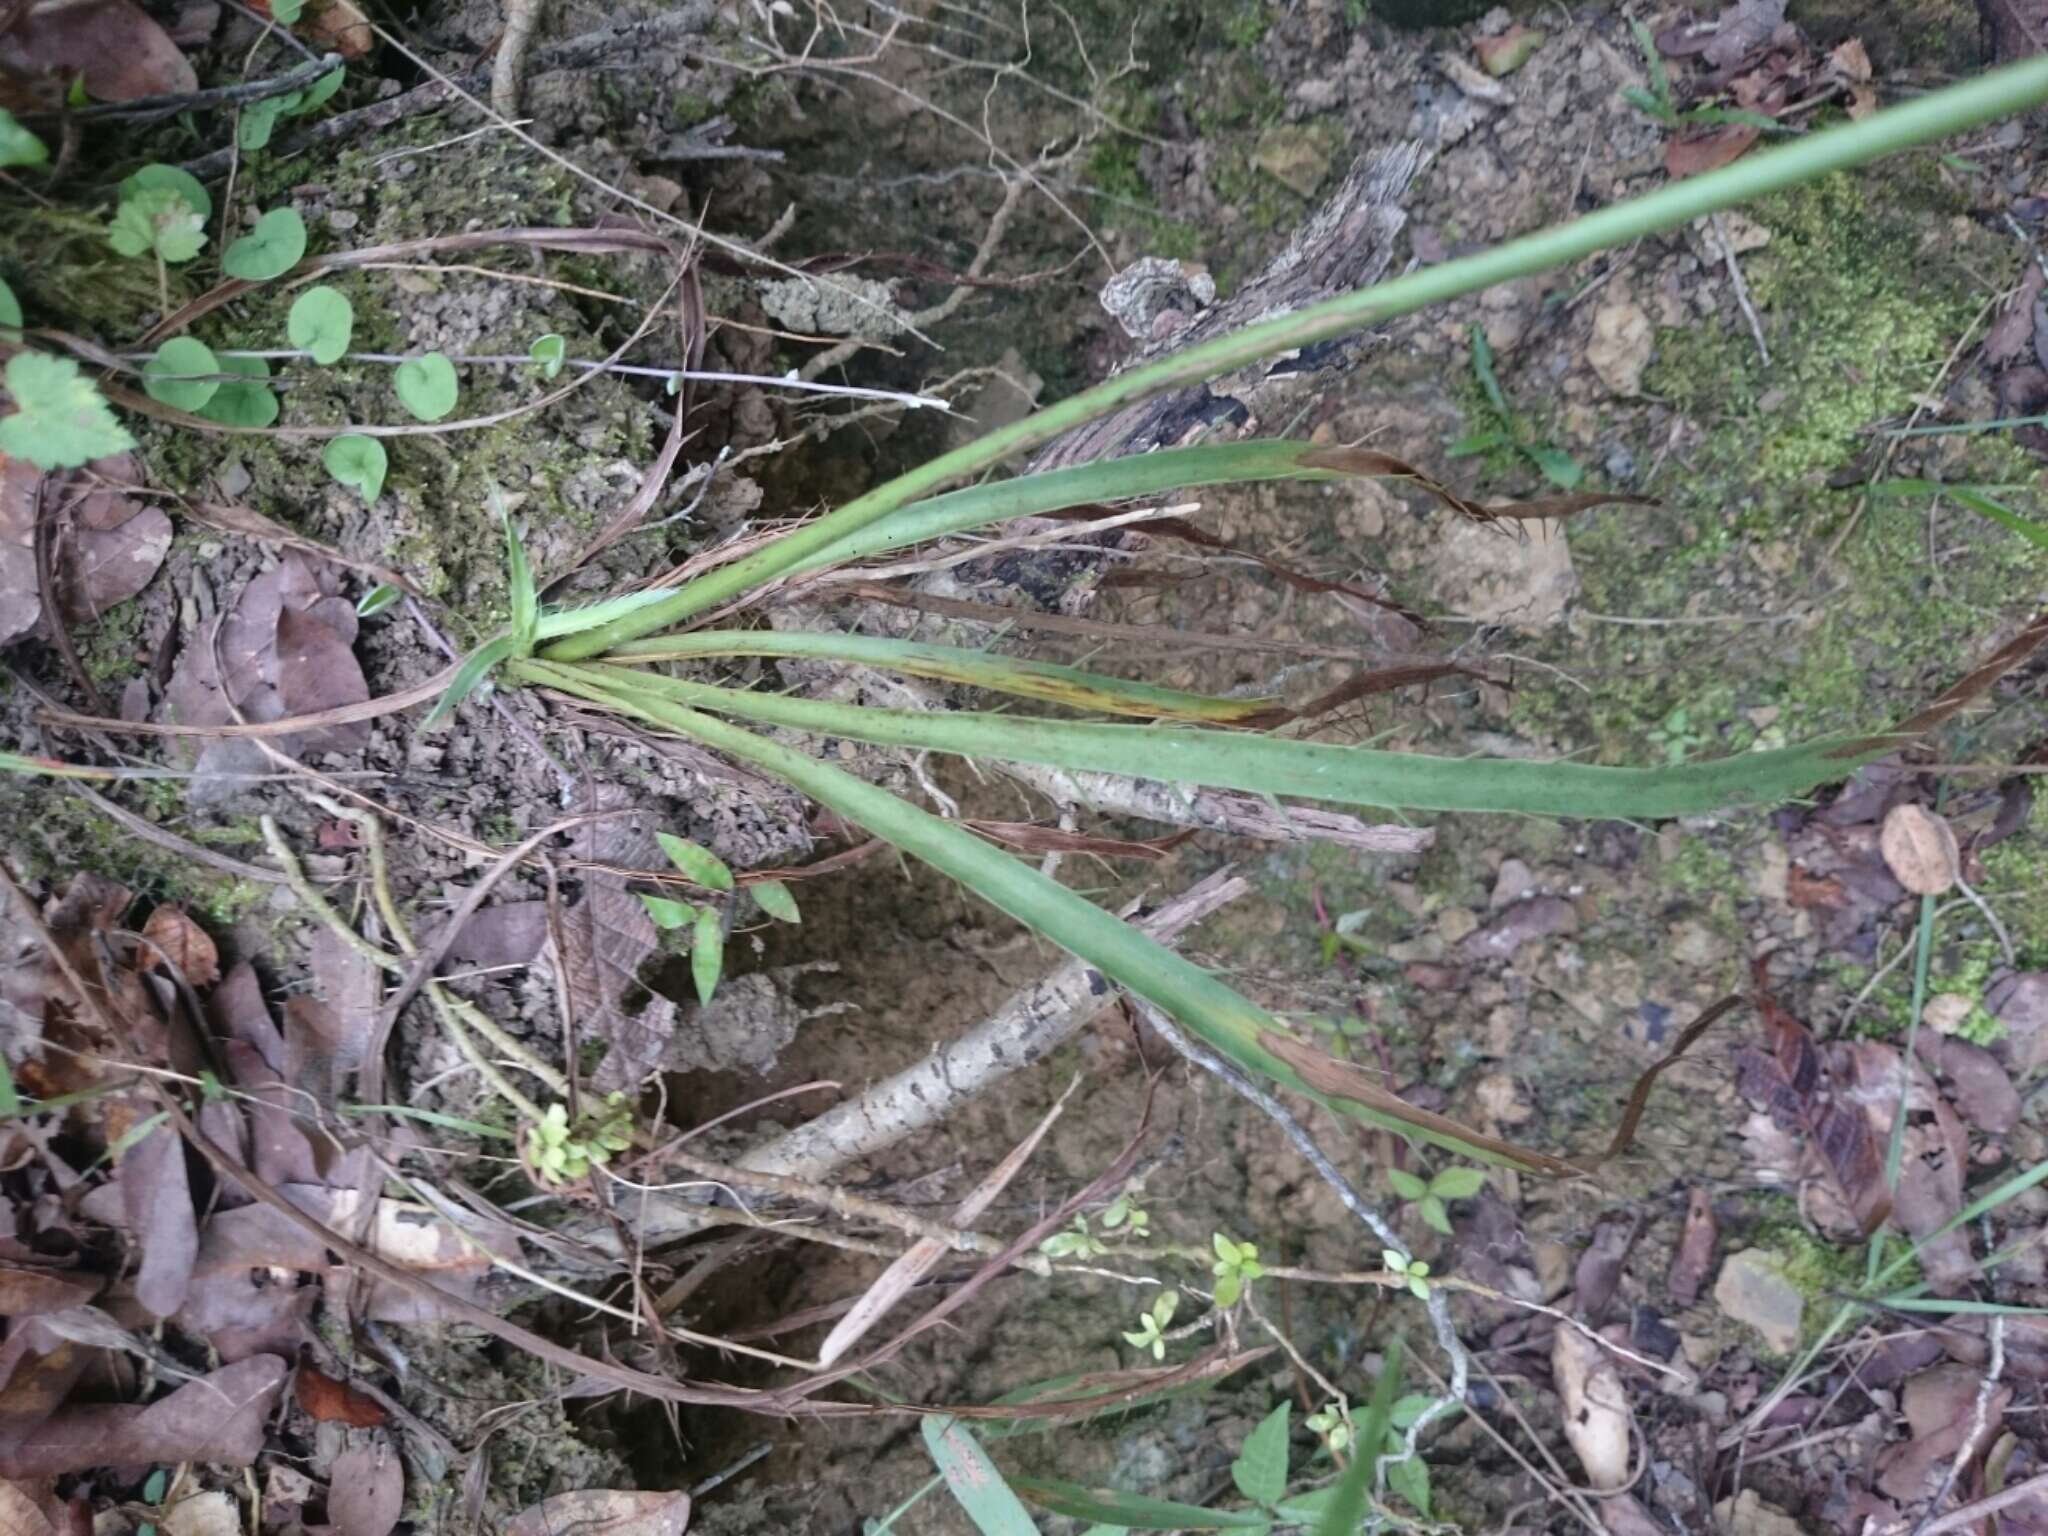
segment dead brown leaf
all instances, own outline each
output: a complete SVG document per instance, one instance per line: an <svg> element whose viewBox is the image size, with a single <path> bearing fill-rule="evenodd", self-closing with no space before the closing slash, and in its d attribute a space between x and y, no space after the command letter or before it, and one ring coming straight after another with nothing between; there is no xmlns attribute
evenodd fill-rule
<svg viewBox="0 0 2048 1536"><path fill-rule="evenodd" d="M185 1384L153 1404L75 1404L61 1407L40 1422L24 1425L9 1422L0 1433L0 1477L25 1478L60 1476L97 1467L137 1467L155 1463L202 1461L237 1467L251 1465L264 1447L266 1422L285 1381L285 1361L266 1354L226 1366Z"/></svg>
<svg viewBox="0 0 2048 1536"><path fill-rule="evenodd" d="M172 1316L183 1306L198 1251L197 1223L187 1176L184 1143L178 1132L167 1122L160 1124L123 1152L117 1172L128 1229L139 1249L140 1261L135 1280L136 1299L157 1318Z"/></svg>
<svg viewBox="0 0 2048 1536"><path fill-rule="evenodd" d="M1956 838L1946 819L1910 801L1893 807L1884 820L1880 840L1881 854L1894 877L1908 892L1922 896L1939 896L1953 887L1958 877L1960 858Z"/></svg>
<svg viewBox="0 0 2048 1536"><path fill-rule="evenodd" d="M681 1492L636 1492L592 1489L555 1495L521 1513L506 1527L505 1536L557 1536L568 1530L581 1536L682 1536L689 1526L690 1496Z"/></svg>
<svg viewBox="0 0 2048 1536"><path fill-rule="evenodd" d="M1546 32L1530 28L1518 22L1511 25L1498 34L1474 38L1473 48L1481 67L1489 77L1501 78L1519 69L1547 39Z"/></svg>
<svg viewBox="0 0 2048 1536"><path fill-rule="evenodd" d="M357 1428L375 1428L383 1425L389 1416L383 1406L346 1383L329 1376L310 1363L301 1361L295 1380L295 1398L302 1409L315 1421L340 1423Z"/></svg>
<svg viewBox="0 0 2048 1536"><path fill-rule="evenodd" d="M82 75L87 93L98 101L125 102L151 96L190 93L198 88L197 76L188 61L160 26L129 0L41 0L0 41L0 69L17 76L71 79Z"/></svg>
<svg viewBox="0 0 2048 1536"><path fill-rule="evenodd" d="M219 979L218 951L213 941L191 917L173 903L159 903L151 912L142 929L142 934L181 975L188 984L196 988L209 986Z"/></svg>
<svg viewBox="0 0 2048 1536"><path fill-rule="evenodd" d="M1667 142L1665 159L1667 172L1674 180L1696 175L1731 163L1754 145L1761 136L1761 128L1742 122L1685 130Z"/></svg>
<svg viewBox="0 0 2048 1536"><path fill-rule="evenodd" d="M1819 1153L1845 1203L1866 1237L1883 1222L1891 1209L1879 1146L1862 1109L1839 1103L1823 1059L1809 1031L1770 996L1759 961L1756 1000L1766 1024L1769 1051L1745 1050L1740 1060L1738 1087L1744 1096L1760 1103L1782 1128L1804 1130L1809 1147Z"/></svg>
<svg viewBox="0 0 2048 1536"><path fill-rule="evenodd" d="M1872 66L1866 49L1860 38L1850 37L1840 44L1828 54L1829 67L1843 80L1856 83L1868 83L1872 78Z"/></svg>
<svg viewBox="0 0 2048 1536"><path fill-rule="evenodd" d="M1712 1271L1718 1235L1718 1226L1710 1193L1705 1187L1697 1186L1689 1192L1686 1218L1666 1279L1666 1286L1673 1302L1681 1308L1690 1306L1697 1298L1707 1275Z"/></svg>
<svg viewBox="0 0 2048 1536"><path fill-rule="evenodd" d="M45 477L27 462L0 455L0 645L48 623L36 551L38 513L48 524L52 583L66 624L87 623L139 592L153 577L169 548L173 531L168 517L155 506L122 494L121 486L135 483L139 474L131 457L125 455L98 461L84 469Z"/></svg>
<svg viewBox="0 0 2048 1536"><path fill-rule="evenodd" d="M42 613L35 545L38 490L42 480L41 472L25 461L0 455L0 646L34 629Z"/></svg>
<svg viewBox="0 0 2048 1536"><path fill-rule="evenodd" d="M1962 1463L1966 1466L1996 1439L2013 1392L2003 1384L1990 1391L1980 1432L1977 1428L1976 1403L1985 1374L1973 1365L1943 1364L1917 1374L1906 1383L1900 1398L1913 1439L1888 1450L1879 1458L1878 1488L1901 1503L1923 1501L1935 1492L1968 1442Z"/></svg>
<svg viewBox="0 0 2048 1536"><path fill-rule="evenodd" d="M104 1282L96 1277L73 1272L8 1264L0 1266L0 1316L20 1319L41 1313L65 1310L90 1302L101 1290Z"/></svg>
<svg viewBox="0 0 2048 1536"><path fill-rule="evenodd" d="M2048 50L2048 0L1980 0L1980 9L1991 29L1995 58L2001 63L2028 57Z"/></svg>
<svg viewBox="0 0 2048 1536"><path fill-rule="evenodd" d="M404 1481L403 1466L395 1450L381 1440L373 1447L352 1447L335 1458L331 1474L328 1502L329 1517L337 1536L389 1536L404 1509Z"/></svg>

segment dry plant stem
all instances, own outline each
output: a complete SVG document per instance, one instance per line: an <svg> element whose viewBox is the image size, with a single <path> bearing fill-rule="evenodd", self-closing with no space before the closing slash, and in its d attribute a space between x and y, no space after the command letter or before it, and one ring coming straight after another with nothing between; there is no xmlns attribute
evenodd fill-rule
<svg viewBox="0 0 2048 1536"><path fill-rule="evenodd" d="M175 854L234 878L264 884L284 884L284 877L276 872L235 859L171 833L81 784L73 782L67 787L101 814L135 836Z"/></svg>
<svg viewBox="0 0 2048 1536"><path fill-rule="evenodd" d="M1748 324L1758 348L1762 365L1768 368L1770 356L1763 328L1739 265L1736 252L1726 230L1723 215L1716 212L1708 222L1729 276L1740 309Z"/></svg>
<svg viewBox="0 0 2048 1536"><path fill-rule="evenodd" d="M503 118L509 120L518 117L524 60L540 17L541 0L504 0L505 28L492 66L491 81L491 99L494 110Z"/></svg>
<svg viewBox="0 0 2048 1536"><path fill-rule="evenodd" d="M1132 993L1125 996L1149 1028L1180 1055L1216 1077L1271 1119L1340 1200L1388 1249L1409 1260L1408 1245L1347 1180L1288 1109L1238 1069L1187 1036L1161 1009ZM1448 1298L1442 1285L1430 1285L1426 1306L1436 1338L1451 1366L1447 1392L1429 1404L1409 1426L1402 1452L1376 1464L1376 1487L1383 1488L1387 1469L1419 1455L1419 1440L1426 1427L1464 1404L1471 1364L1450 1316Z"/></svg>
<svg viewBox="0 0 2048 1536"><path fill-rule="evenodd" d="M1032 985L1011 996L994 1014L924 1059L738 1160L740 1169L819 1181L846 1163L880 1151L947 1118L967 1102L1043 1057L1098 1013L1106 995L1101 974L1078 960L1068 960ZM1164 943L1250 890L1249 884L1226 869L1212 874L1134 924L1150 937ZM642 1216L641 1237L650 1246L688 1237L702 1226L702 1208L693 1202L649 1199ZM605 1235L588 1232L583 1239L602 1248Z"/></svg>
<svg viewBox="0 0 2048 1536"><path fill-rule="evenodd" d="M1960 1508L1945 1516L1931 1520L1916 1529L1915 1536L1945 1536L1952 1531L1969 1529L1990 1517L2014 1506L2048 1494L2048 1473L2041 1473Z"/></svg>

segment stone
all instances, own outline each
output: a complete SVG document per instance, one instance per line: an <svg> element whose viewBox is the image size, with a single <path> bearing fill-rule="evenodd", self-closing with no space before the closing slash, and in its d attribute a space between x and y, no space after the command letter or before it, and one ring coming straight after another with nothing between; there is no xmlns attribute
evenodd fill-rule
<svg viewBox="0 0 2048 1536"><path fill-rule="evenodd" d="M1977 999L1963 993L1943 993L1930 998L1924 1007L1923 1022L1942 1035L1954 1035L1968 1020L1977 1007Z"/></svg>
<svg viewBox="0 0 2048 1536"><path fill-rule="evenodd" d="M1564 528L1546 523L1534 529L1511 529L1447 517L1426 559L1434 590L1449 611L1466 618L1501 624L1523 631L1541 631L1559 623L1579 588Z"/></svg>
<svg viewBox="0 0 2048 1536"><path fill-rule="evenodd" d="M1304 125L1274 124L1261 134L1251 158L1251 164L1304 198L1313 197L1330 167L1332 155L1328 134Z"/></svg>
<svg viewBox="0 0 2048 1536"><path fill-rule="evenodd" d="M1615 395L1632 396L1638 393L1654 348L1654 327L1648 314L1633 299L1623 296L1604 304L1595 312L1592 337L1586 349L1587 362L1603 384Z"/></svg>
<svg viewBox="0 0 2048 1536"><path fill-rule="evenodd" d="M1521 898L1534 888L1535 878L1530 866L1521 859L1510 857L1502 860L1496 875L1496 880L1489 899L1489 906L1496 911Z"/></svg>
<svg viewBox="0 0 2048 1536"><path fill-rule="evenodd" d="M1725 1261L1715 1287L1714 1297L1722 1312L1732 1320L1755 1330L1774 1353L1788 1354L1799 1346L1805 1297L1780 1268L1776 1256L1766 1249L1750 1248L1732 1255Z"/></svg>
<svg viewBox="0 0 2048 1536"><path fill-rule="evenodd" d="M1475 931L1479 925L1479 919L1471 909L1459 905L1445 908L1437 914L1435 925L1438 935L1448 944L1456 944Z"/></svg>

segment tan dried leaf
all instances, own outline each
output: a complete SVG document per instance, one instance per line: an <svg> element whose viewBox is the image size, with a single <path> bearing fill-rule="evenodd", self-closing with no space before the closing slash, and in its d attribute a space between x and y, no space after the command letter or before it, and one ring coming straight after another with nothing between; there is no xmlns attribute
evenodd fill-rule
<svg viewBox="0 0 2048 1536"><path fill-rule="evenodd" d="M197 923L179 907L169 903L160 903L151 912L143 927L143 937L156 946L162 957L175 967L192 987L209 986L219 978L218 950L213 941Z"/></svg>
<svg viewBox="0 0 2048 1536"><path fill-rule="evenodd" d="M1959 852L1954 834L1944 819L1914 803L1895 806L1884 819L1880 840L1880 851L1893 876L1912 894L1936 897L1955 885L1959 871Z"/></svg>
<svg viewBox="0 0 2048 1536"><path fill-rule="evenodd" d="M1632 1444L1633 1420L1625 1388L1609 1354L1573 1327L1561 1326L1556 1330L1552 1362L1556 1386L1562 1400L1565 1436L1584 1467L1592 1488L1603 1491L1618 1489L1628 1484Z"/></svg>

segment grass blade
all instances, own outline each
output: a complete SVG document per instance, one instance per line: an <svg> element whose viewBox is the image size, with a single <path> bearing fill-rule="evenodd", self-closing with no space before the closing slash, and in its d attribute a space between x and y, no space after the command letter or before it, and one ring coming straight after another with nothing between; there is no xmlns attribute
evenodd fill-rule
<svg viewBox="0 0 2048 1536"><path fill-rule="evenodd" d="M1404 1346L1398 1334L1388 1346L1366 1410L1359 1423L1353 1458L1315 1529L1317 1536L1352 1536L1362 1522L1385 1441L1402 1372Z"/></svg>
<svg viewBox="0 0 2048 1536"><path fill-rule="evenodd" d="M1033 719L989 713L896 711L734 690L607 667L576 669L521 663L521 677L556 685L578 670L585 686L665 700L762 722L867 742L1175 782L1389 809L1517 813L1587 818L1656 818L1705 813L1737 805L1778 803L1848 774L1861 758L1844 756L1834 740L1695 763L1641 769L1507 759L1454 759L1340 746L1238 732Z"/></svg>
<svg viewBox="0 0 2048 1536"><path fill-rule="evenodd" d="M929 1454L946 1481L948 1487L983 1536L1038 1536L1036 1524L985 1450L963 1424L948 1416L926 1416L921 1427Z"/></svg>
<svg viewBox="0 0 2048 1536"><path fill-rule="evenodd" d="M517 638L510 633L500 635L467 656L455 677L421 724L430 726L451 713L497 666L512 658L518 650Z"/></svg>
<svg viewBox="0 0 2048 1536"><path fill-rule="evenodd" d="M1059 1479L1020 1477L1014 1480L1014 1488L1031 1502L1055 1514L1129 1529L1170 1531L1267 1530L1272 1524L1271 1516L1262 1513L1222 1511L1141 1495L1110 1487L1090 1487Z"/></svg>
<svg viewBox="0 0 2048 1536"><path fill-rule="evenodd" d="M1255 718L1273 706L1272 699L1222 699L1105 676L1066 666L1022 660L970 649L876 637L792 632L711 630L623 643L608 659L637 663L721 656L752 656L813 658L865 665L1083 709L1122 715L1226 724Z"/></svg>
<svg viewBox="0 0 2048 1536"><path fill-rule="evenodd" d="M2048 549L2048 526L2020 514L1984 492L1981 488L1920 479L1898 479L1872 486L1872 495L1899 497L1923 495L1947 497L2042 548Z"/></svg>
<svg viewBox="0 0 2048 1536"><path fill-rule="evenodd" d="M492 487L491 499L499 514L506 536L512 632L521 653L530 653L537 639L539 611L538 595L530 564L521 539L497 489Z"/></svg>
<svg viewBox="0 0 2048 1536"><path fill-rule="evenodd" d="M1484 252L1426 267L1244 328L1131 370L924 463L741 561L712 572L624 619L570 638L551 649L556 660L593 657L622 641L673 627L914 502L1132 402L1493 286L1580 260L1586 256L1804 182L2034 107L2048 97L2048 54L1997 69L1863 118L1817 132Z"/></svg>
<svg viewBox="0 0 2048 1536"><path fill-rule="evenodd" d="M1442 1146L1474 1159L1554 1175L1578 1172L1567 1163L1480 1134L1381 1093L1371 1101L1320 1093L1268 1040L1299 1050L1280 1021L1200 968L1017 859L995 853L972 833L831 765L726 722L644 692L608 689L600 684L618 675L614 669L557 667L538 662L521 662L524 675L672 730L783 779L819 803L938 870L1160 1008L1244 1068L1279 1082L1342 1114Z"/></svg>

